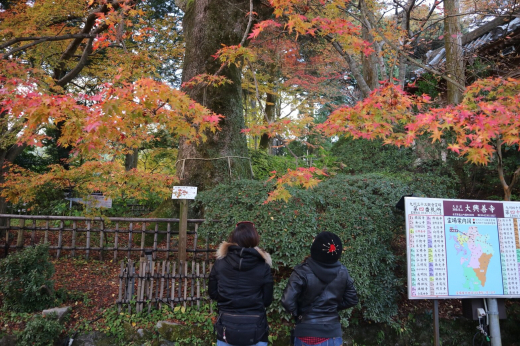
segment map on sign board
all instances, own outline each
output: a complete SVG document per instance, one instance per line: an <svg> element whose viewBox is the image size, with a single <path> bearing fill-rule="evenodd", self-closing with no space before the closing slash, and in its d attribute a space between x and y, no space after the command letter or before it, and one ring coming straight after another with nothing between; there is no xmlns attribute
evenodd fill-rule
<svg viewBox="0 0 520 346"><path fill-rule="evenodd" d="M173 189L172 195L172 199L195 199L195 198L197 194L197 187L189 186L174 186Z"/></svg>
<svg viewBox="0 0 520 346"><path fill-rule="evenodd" d="M408 294L410 299L429 299L491 297L520 297L520 237L519 232L520 202L508 202L438 199L405 197L408 269Z"/></svg>

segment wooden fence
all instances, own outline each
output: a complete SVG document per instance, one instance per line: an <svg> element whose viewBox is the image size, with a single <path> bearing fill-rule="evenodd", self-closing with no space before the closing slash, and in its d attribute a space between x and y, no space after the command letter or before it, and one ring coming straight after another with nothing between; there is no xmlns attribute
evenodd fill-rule
<svg viewBox="0 0 520 346"><path fill-rule="evenodd" d="M116 302L119 312L125 308L129 309L127 313L132 313L132 306L135 306L136 312L149 311L153 308L161 309L164 303L172 308L181 305L200 306L200 302L209 300L207 293L207 282L212 265L205 261L189 261L184 263L172 261L154 261L149 258L141 258L140 262L134 263L131 259L126 263L121 263L119 279L119 294Z"/></svg>
<svg viewBox="0 0 520 346"><path fill-rule="evenodd" d="M57 258L64 256L75 257L83 254L87 259L95 256L101 260L106 259L108 255L115 260L124 258L135 259L151 254L153 260L177 258L179 251L179 219L161 218L94 218L58 216L18 215L0 214L0 255L7 256L8 252L39 243L47 243ZM187 260L203 260L208 263L211 253L216 251L209 246L208 238L200 239L197 230L203 219L187 219L188 225L186 246Z"/></svg>

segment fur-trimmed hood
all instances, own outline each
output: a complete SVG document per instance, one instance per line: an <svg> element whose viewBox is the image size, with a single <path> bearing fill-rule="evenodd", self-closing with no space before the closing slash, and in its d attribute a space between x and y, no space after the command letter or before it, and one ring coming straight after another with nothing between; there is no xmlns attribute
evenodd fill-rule
<svg viewBox="0 0 520 346"><path fill-rule="evenodd" d="M272 260L270 254L258 247L252 248L243 248L239 246L235 243L230 243L225 241L220 244L217 253L217 259L224 259L231 252L241 258L250 255L257 257L261 257L269 267L272 267Z"/></svg>

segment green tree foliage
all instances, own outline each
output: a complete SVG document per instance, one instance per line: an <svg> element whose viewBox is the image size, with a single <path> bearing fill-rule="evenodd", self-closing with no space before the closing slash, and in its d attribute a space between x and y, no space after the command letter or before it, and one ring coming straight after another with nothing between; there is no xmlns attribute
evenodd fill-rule
<svg viewBox="0 0 520 346"><path fill-rule="evenodd" d="M243 180L227 185L219 185L213 190L201 193L196 198L203 209L207 220L222 220L218 223L205 223L199 230L210 237L215 242L226 238L237 221L250 220L254 222L261 236L261 246L271 253L276 274L275 295L279 295L291 268L302 261L310 252L310 246L316 234L325 230L337 233L344 243L344 253L342 261L350 271L355 280L361 303L357 308L364 318L379 322L388 320L397 313L397 296L403 281L394 273L397 259L391 248L393 240L403 231L404 222L402 213L393 208L401 196L412 192L433 197L453 197L454 193L443 183L427 175L419 175L407 182L377 174L354 176L338 175L320 184L312 190L289 188L292 197L288 203L277 201L264 204L271 186L262 182ZM282 311L280 305L275 305L274 310Z"/></svg>
<svg viewBox="0 0 520 346"><path fill-rule="evenodd" d="M4 308L12 311L25 312L30 312L45 309L54 301L54 283L51 279L54 272L54 266L49 260L49 250L48 245L38 245L35 247L30 247L26 248L22 251L11 253L7 258L0 261L0 290L3 295L3 300Z"/></svg>

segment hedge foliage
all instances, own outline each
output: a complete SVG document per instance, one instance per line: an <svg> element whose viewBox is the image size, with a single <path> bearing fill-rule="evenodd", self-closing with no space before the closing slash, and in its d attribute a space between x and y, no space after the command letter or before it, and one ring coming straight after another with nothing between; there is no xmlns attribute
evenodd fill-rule
<svg viewBox="0 0 520 346"><path fill-rule="evenodd" d="M358 308L364 318L378 322L387 321L397 312L396 299L403 281L395 275L396 258L391 247L394 237L404 231L404 220L403 213L395 209L395 205L402 195L413 193L433 197L453 197L453 193L441 182L431 177L418 175L406 183L398 179L378 174L368 174L358 176L338 175L321 183L312 190L289 188L293 197L287 202L275 202L263 204L272 186L259 181L243 180L227 185L219 185L213 190L200 193L197 197L197 202L204 210L206 220L220 220L221 222L207 222L199 228L200 232L209 236L215 244L221 239L225 239L238 221L249 220L254 222L261 236L261 246L271 253L276 274L275 298L280 295L292 267L301 262L310 253L309 249L315 235L324 229L338 234L344 243L344 253L341 260L352 274L362 304ZM277 304L273 309L281 311L281 307Z"/></svg>
<svg viewBox="0 0 520 346"><path fill-rule="evenodd" d="M54 283L51 279L54 272L54 266L49 260L49 250L48 245L38 245L34 247L27 247L22 251L11 253L7 258L0 261L0 290L3 295L3 303L5 308L11 311L24 312L30 312L44 309L49 307L54 302Z"/></svg>
<svg viewBox="0 0 520 346"><path fill-rule="evenodd" d="M63 330L63 327L57 318L51 316L45 317L41 315L36 315L35 318L28 322L24 330L20 334L17 341L17 345L22 346L46 346L53 345L60 335Z"/></svg>

